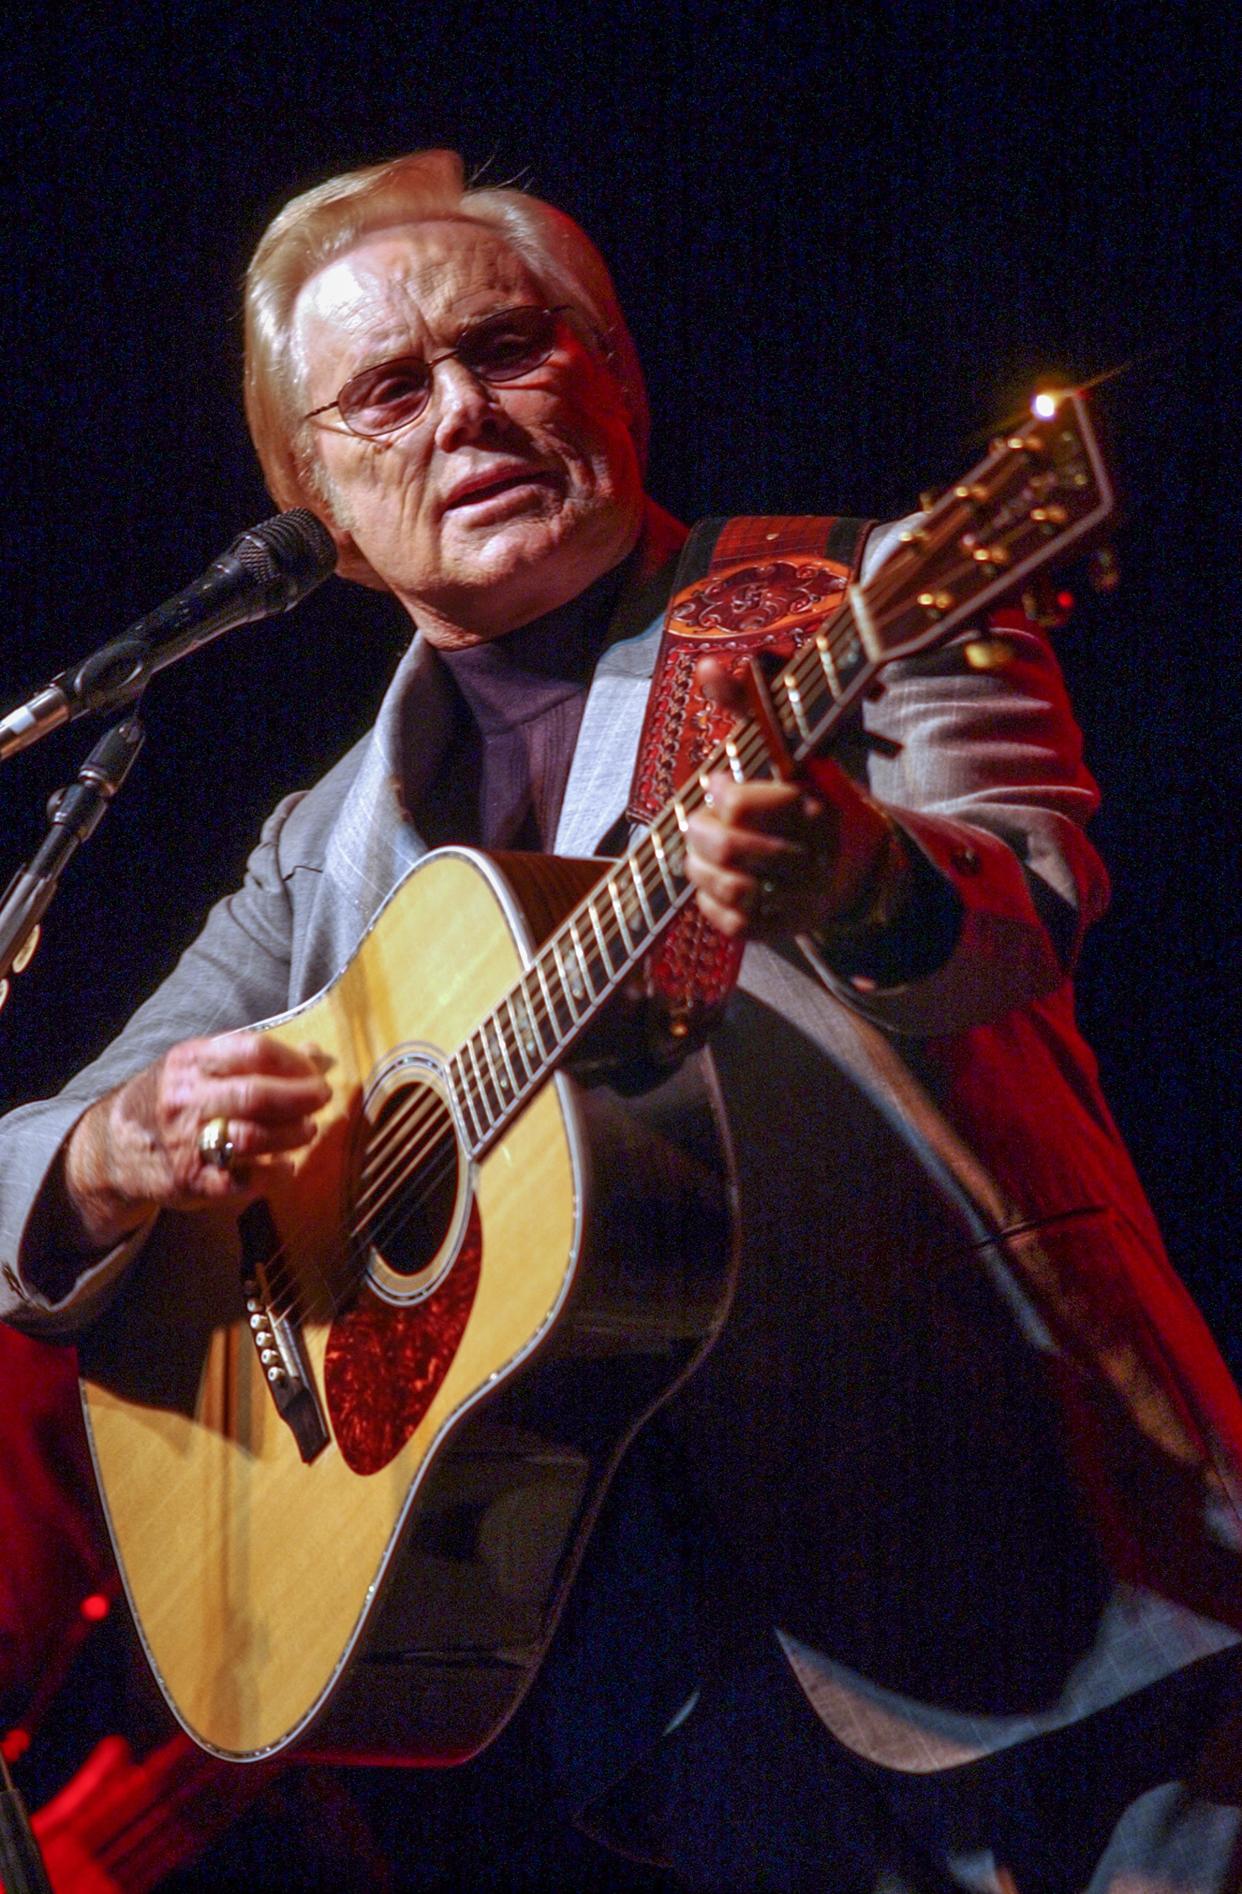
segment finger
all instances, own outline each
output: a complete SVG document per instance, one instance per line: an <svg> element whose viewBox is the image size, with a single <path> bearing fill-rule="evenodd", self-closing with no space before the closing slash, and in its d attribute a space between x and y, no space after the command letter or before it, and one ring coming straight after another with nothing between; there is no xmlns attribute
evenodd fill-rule
<svg viewBox="0 0 1242 1894"><path fill-rule="evenodd" d="M780 781L739 782L725 772L713 772L708 779L708 809L727 825L787 833L792 832L805 818L805 794L799 785Z"/></svg>
<svg viewBox="0 0 1242 1894"><path fill-rule="evenodd" d="M230 1165L234 1167L292 1152L309 1145L315 1137L316 1127L312 1118L304 1117L283 1123L263 1124L251 1119L226 1119L226 1137L232 1147Z"/></svg>
<svg viewBox="0 0 1242 1894"><path fill-rule="evenodd" d="M176 1194L169 1197L166 1207L182 1210L193 1210L207 1204L226 1204L235 1211L270 1190L274 1184L291 1182L296 1176L295 1166L288 1157L273 1155L227 1170L204 1166Z"/></svg>
<svg viewBox="0 0 1242 1894"><path fill-rule="evenodd" d="M724 823L712 811L699 811L688 819L686 831L687 854L717 865L741 869L760 874L794 872L809 853L803 844L783 834Z"/></svg>
<svg viewBox="0 0 1242 1894"><path fill-rule="evenodd" d="M689 878L700 896L706 897L714 909L730 911L739 921L747 921L757 906L760 889L760 878L745 872L726 869L709 862L688 862Z"/></svg>
<svg viewBox="0 0 1242 1894"><path fill-rule="evenodd" d="M739 716L746 712L749 701L743 681L717 658L703 658L696 668L696 683L710 702Z"/></svg>
<svg viewBox="0 0 1242 1894"><path fill-rule="evenodd" d="M718 901L710 891L701 888L696 891L696 902L703 915L717 931L730 940L747 939L752 931L751 917L736 906Z"/></svg>
<svg viewBox="0 0 1242 1894"><path fill-rule="evenodd" d="M318 1074L302 1078L277 1078L248 1073L203 1084L195 1103L198 1120L205 1122L217 1116L274 1127L307 1118L326 1104L332 1095L330 1089Z"/></svg>
<svg viewBox="0 0 1242 1894"><path fill-rule="evenodd" d="M303 1078L316 1075L322 1078L330 1062L320 1049L311 1045L291 1046L267 1033L242 1031L187 1042L181 1049L192 1056L199 1069L209 1076L227 1076L238 1073L256 1072L293 1078Z"/></svg>

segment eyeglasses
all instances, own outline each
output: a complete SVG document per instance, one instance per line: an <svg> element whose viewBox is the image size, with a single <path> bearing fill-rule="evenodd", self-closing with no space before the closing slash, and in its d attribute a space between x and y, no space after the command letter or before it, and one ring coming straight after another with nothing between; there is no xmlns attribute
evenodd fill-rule
<svg viewBox="0 0 1242 1894"><path fill-rule="evenodd" d="M467 329L453 348L427 360L414 356L395 358L366 369L346 381L335 399L301 417L306 422L335 409L346 427L363 438L378 438L418 420L429 404L435 365L455 357L471 374L490 386L511 382L546 362L556 345L558 319L569 307L516 306L482 318Z"/></svg>

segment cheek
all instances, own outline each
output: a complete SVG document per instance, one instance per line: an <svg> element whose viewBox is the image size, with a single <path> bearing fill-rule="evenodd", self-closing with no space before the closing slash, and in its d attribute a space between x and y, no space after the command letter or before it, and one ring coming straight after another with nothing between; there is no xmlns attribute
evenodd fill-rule
<svg viewBox="0 0 1242 1894"><path fill-rule="evenodd" d="M550 423L547 431L565 459L592 488L623 494L641 485L636 451L629 430L627 417L619 411L604 413L594 409L561 414Z"/></svg>
<svg viewBox="0 0 1242 1894"><path fill-rule="evenodd" d="M338 522L358 534L386 541L406 538L417 524L426 487L424 470L413 467L398 443L358 449L350 444L346 455L338 456L339 472L325 455L325 464Z"/></svg>

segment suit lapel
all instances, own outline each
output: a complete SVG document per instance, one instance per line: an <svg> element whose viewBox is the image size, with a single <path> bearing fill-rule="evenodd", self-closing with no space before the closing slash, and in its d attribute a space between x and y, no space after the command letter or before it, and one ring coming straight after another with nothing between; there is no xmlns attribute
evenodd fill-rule
<svg viewBox="0 0 1242 1894"><path fill-rule="evenodd" d="M595 670L572 763L553 852L562 857L591 857L627 806L643 719L663 626L665 612L685 529L650 502L638 570L622 597L610 629L609 642Z"/></svg>

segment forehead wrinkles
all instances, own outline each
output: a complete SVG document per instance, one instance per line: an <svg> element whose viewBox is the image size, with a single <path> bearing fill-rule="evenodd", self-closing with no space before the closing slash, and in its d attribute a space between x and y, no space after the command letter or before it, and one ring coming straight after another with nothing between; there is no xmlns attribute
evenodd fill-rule
<svg viewBox="0 0 1242 1894"><path fill-rule="evenodd" d="M318 328L340 365L361 364L425 344L428 337L451 342L461 321L512 300L537 300L542 293L524 262L497 234L470 223L439 222L419 225L409 231L371 233L305 281L295 303L292 342L293 361L301 390L307 392L310 366L308 335Z"/></svg>

